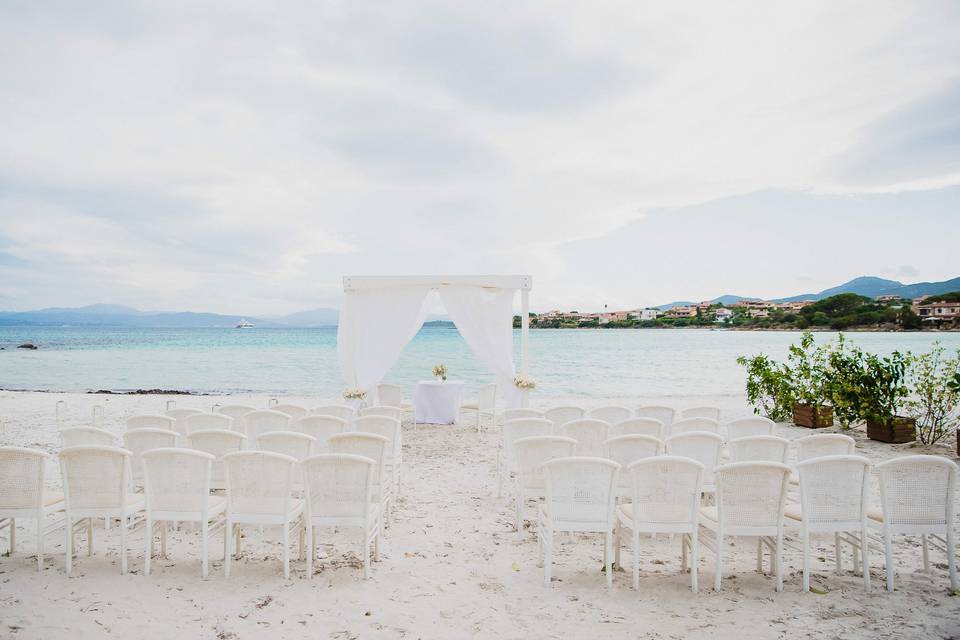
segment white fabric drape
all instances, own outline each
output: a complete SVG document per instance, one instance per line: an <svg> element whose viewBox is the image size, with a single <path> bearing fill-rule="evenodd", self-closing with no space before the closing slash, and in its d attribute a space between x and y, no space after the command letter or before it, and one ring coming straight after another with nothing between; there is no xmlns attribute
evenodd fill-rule
<svg viewBox="0 0 960 640"><path fill-rule="evenodd" d="M450 317L461 335L478 359L496 376L498 387L508 407L519 406L521 398L513 384L516 373L513 356L513 300L516 290L457 285L440 287L440 297Z"/></svg>
<svg viewBox="0 0 960 640"><path fill-rule="evenodd" d="M348 387L367 390L369 400L376 387L399 357L403 349L422 327L427 311L426 300L431 287L423 286L411 286L355 291L346 294L338 325L338 359L343 377Z"/></svg>

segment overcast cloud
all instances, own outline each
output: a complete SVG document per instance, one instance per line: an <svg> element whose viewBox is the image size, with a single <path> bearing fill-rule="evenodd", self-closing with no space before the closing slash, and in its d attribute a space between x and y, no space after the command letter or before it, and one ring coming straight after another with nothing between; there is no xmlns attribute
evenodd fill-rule
<svg viewBox="0 0 960 640"><path fill-rule="evenodd" d="M768 296L815 291L864 273L913 281L960 276L956 245L960 200L960 8L957 2L650 3L560 2L40 2L7 0L0 9L0 310L117 302L144 308L270 314L338 304L340 276L350 273L531 273L535 309L633 306L729 293Z"/></svg>

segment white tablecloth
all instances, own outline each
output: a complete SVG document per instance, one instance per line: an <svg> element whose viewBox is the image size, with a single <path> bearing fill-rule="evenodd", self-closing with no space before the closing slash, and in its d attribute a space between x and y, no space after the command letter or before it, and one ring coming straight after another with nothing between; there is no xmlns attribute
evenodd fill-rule
<svg viewBox="0 0 960 640"><path fill-rule="evenodd" d="M458 421L464 388L464 383L460 381L449 381L445 382L433 381L423 381L416 385L414 393L415 419L417 423L438 424L453 424Z"/></svg>

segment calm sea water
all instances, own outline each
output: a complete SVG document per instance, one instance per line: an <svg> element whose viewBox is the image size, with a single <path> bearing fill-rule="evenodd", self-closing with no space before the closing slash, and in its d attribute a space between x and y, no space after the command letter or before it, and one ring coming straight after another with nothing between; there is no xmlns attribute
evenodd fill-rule
<svg viewBox="0 0 960 640"><path fill-rule="evenodd" d="M214 393L262 393L337 397L344 386L336 363L336 329L149 329L0 327L0 388L55 391L122 390L157 388ZM537 379L540 397L591 396L601 398L666 396L740 396L744 389L744 371L734 362L739 355L762 352L783 358L789 345L799 339L800 333L691 330L539 330L530 331L530 373ZM489 380L489 376L451 325L426 325L406 349L386 379L410 389L418 380L429 379L433 364L441 362L448 366L451 377L473 385ZM850 341L879 354L899 350L926 351L935 340L952 349L960 348L959 333L850 333ZM15 345L29 341L41 346L37 351L16 350ZM817 340L835 339L836 334L820 333ZM519 365L519 330L515 335Z"/></svg>

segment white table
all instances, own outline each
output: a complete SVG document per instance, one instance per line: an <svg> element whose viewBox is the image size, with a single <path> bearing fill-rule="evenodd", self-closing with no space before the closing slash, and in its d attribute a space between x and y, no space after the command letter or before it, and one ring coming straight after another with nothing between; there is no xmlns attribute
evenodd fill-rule
<svg viewBox="0 0 960 640"><path fill-rule="evenodd" d="M419 423L434 424L453 424L459 421L459 414L463 396L464 386L463 381L421 381L416 385L414 393L415 421Z"/></svg>

